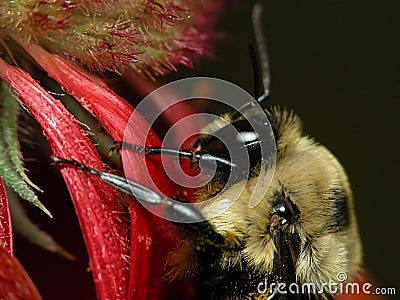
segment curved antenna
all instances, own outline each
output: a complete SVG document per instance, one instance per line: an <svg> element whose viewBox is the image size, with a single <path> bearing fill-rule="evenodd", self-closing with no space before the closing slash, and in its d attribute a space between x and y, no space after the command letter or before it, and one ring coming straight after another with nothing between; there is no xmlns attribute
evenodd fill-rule
<svg viewBox="0 0 400 300"><path fill-rule="evenodd" d="M193 206L189 206L182 202L175 201L175 199L165 197L162 195L136 182L117 175L92 168L73 159L65 159L58 157L52 157L52 161L54 164L71 166L89 173L93 175L99 176L101 180L113 187L129 195L133 196L137 199L151 205L163 205L166 214L170 217L177 217L184 222L191 223L195 223L203 221L204 219L203 215Z"/></svg>
<svg viewBox="0 0 400 300"><path fill-rule="evenodd" d="M253 7L252 12L252 16L253 28L255 36L258 53L261 65L261 73L263 89L263 93L257 100L259 103L270 97L270 71L269 60L266 41L265 34L262 24L262 19L263 5L260 3L256 3Z"/></svg>
<svg viewBox="0 0 400 300"><path fill-rule="evenodd" d="M212 154L193 152L188 150L182 149L173 149L158 147L145 147L132 144L124 142L116 142L109 152L111 153L115 151L119 152L123 148L131 150L139 153L143 153L147 155L167 155L180 157L187 158L194 162L194 161L199 162L200 160L213 162L222 164L227 167L231 167L233 168L238 166L229 160L211 155Z"/></svg>
<svg viewBox="0 0 400 300"><path fill-rule="evenodd" d="M253 95L255 99L258 99L259 95L260 97L261 85L261 79L260 75L259 64L257 56L255 49L251 44L249 47L249 51L252 64L253 76L254 85L253 88Z"/></svg>

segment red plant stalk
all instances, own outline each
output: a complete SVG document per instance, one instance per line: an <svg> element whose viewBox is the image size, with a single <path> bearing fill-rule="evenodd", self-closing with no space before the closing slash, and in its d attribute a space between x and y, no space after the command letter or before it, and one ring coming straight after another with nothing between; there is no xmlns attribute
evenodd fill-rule
<svg viewBox="0 0 400 300"><path fill-rule="evenodd" d="M5 187L2 179L0 177L0 248L2 248L11 255L13 255L13 245L12 236L11 217L8 204L8 199Z"/></svg>
<svg viewBox="0 0 400 300"><path fill-rule="evenodd" d="M126 258L128 253L127 234L127 229L120 213L115 213L121 210L118 203L116 191L98 179L74 168L63 168L61 172L69 190L77 213L85 241L90 260L90 265L93 275L97 294L100 299L126 299L126 292L128 265ZM27 73L20 69L9 65L4 61L0 59L0 76L19 97L19 99L41 126L54 155L70 159L75 159L94 168L102 169L103 167L96 150L77 121L64 107L60 102L52 97L36 82Z"/></svg>

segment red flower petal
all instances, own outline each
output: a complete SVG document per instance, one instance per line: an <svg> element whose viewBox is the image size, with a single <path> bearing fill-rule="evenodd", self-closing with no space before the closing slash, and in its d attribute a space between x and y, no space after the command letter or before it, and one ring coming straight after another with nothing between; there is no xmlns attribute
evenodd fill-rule
<svg viewBox="0 0 400 300"><path fill-rule="evenodd" d="M128 299L149 299L149 292L150 286L153 282L152 278L155 280L160 280L160 278L156 276L150 276L151 267L150 266L152 261L151 256L153 247L152 242L152 232L149 220L148 215L143 209L140 204L133 202L130 208L131 230L131 254L128 290Z"/></svg>
<svg viewBox="0 0 400 300"><path fill-rule="evenodd" d="M117 141L123 140L126 127L134 110L127 102L112 91L87 75L67 61L55 54L50 54L38 46L34 45L25 45L25 47L42 68L48 72L49 76L53 78L89 112L98 119L105 130ZM157 174L160 187L170 187L172 182L165 176L160 176L159 168L157 164L149 164L147 169L136 155L132 164L135 167L133 171L134 178L130 178L150 187L154 187L151 180L144 180L143 174L149 172L152 174ZM160 146L161 143L157 136L144 119L137 115L134 126L134 134L131 135L132 140L127 141L133 143L141 143L144 139L151 146ZM174 189L170 188L169 192L174 194ZM143 138L148 130L148 134L143 140Z"/></svg>
<svg viewBox="0 0 400 300"><path fill-rule="evenodd" d="M0 177L0 248L5 249L11 256L13 253L12 231L11 222L11 217L8 204L8 199L4 184Z"/></svg>
<svg viewBox="0 0 400 300"><path fill-rule="evenodd" d="M133 108L123 99L107 88L92 79L66 61L56 55L50 54L36 46L30 46L29 51L35 59L62 87L79 101L89 112L95 116L110 135L117 140L122 140L128 122L133 112ZM160 228L160 221L156 219L138 203L132 202L130 210L131 224L131 255L128 293L130 299L148 299L150 291L149 282L153 283L151 288L153 294L161 294L162 275L164 263L153 263L152 256L163 257L167 255L166 245L161 244L156 253L151 254L153 246L153 228ZM164 187L163 192L170 195L175 192L174 187L163 172L153 163L146 165L140 156L127 152L132 167L130 178L154 189L151 179L142 174L157 174L157 180L161 182L160 187ZM129 142L138 144L142 142L147 129L150 128L149 134L146 139L147 143L152 146L161 145L159 140L144 119L138 116L134 125L135 131ZM150 270L157 270L157 274L153 271L151 275ZM172 248L171 243L168 244Z"/></svg>
<svg viewBox="0 0 400 300"><path fill-rule="evenodd" d="M165 94L163 93L161 100L159 94L156 95L152 94L150 100L156 111L162 112L163 119L168 123L165 129L168 129L181 120L186 117L197 113L193 106L184 101L179 102L184 99L173 90L169 90ZM141 95L148 95L155 90L161 85L153 81L145 81L142 77L138 77L136 72L128 69L124 74L124 79L132 90L137 92L139 91ZM197 133L205 124L201 123L199 118L195 119L192 118L190 123L188 122L178 128L174 128L174 134L177 142L183 141L195 132ZM190 141L186 141L182 146L184 148L190 148Z"/></svg>
<svg viewBox="0 0 400 300"><path fill-rule="evenodd" d="M126 299L127 258L127 230L121 215L115 212L120 211L116 191L96 178L73 168L63 168L61 172L69 189L76 210L88 251L97 292L99 299ZM94 147L78 123L68 111L64 108L60 102L52 97L25 72L17 68L9 66L5 61L0 60L0 76L17 94L25 106L41 126L49 142L50 147L54 154L68 159L73 158L94 168L101 169L103 166Z"/></svg>
<svg viewBox="0 0 400 300"><path fill-rule="evenodd" d="M65 60L54 54L50 54L37 46L29 46L29 52L34 58L64 89L78 100L91 114L95 116L110 135L116 140L120 140L124 137L126 141L136 144L142 144L145 139L148 146L160 146L161 142L146 121L140 115L136 114L134 123L130 122L130 126L134 126L129 137L124 136L125 129L134 110L126 101L107 88L95 81ZM132 202L130 209L131 225L131 254L129 284L128 291L129 299L159 299L163 293L162 284L163 269L168 252L176 246L177 238L176 228L154 216L136 202ZM145 164L141 156L128 150L122 153L128 157L123 162L129 162L131 171L128 177L153 189L160 188L163 193L170 196L176 196L177 188L168 178L161 167L159 158L154 157ZM188 114L192 111L185 104L179 114L183 117L182 111ZM156 188L151 178L158 179ZM192 294L192 289L186 289Z"/></svg>
<svg viewBox="0 0 400 300"><path fill-rule="evenodd" d="M29 276L21 265L16 258L11 255L4 247L0 247L0 299L14 300L18 300L22 299L27 300L38 300L42 299L42 298L36 288Z"/></svg>

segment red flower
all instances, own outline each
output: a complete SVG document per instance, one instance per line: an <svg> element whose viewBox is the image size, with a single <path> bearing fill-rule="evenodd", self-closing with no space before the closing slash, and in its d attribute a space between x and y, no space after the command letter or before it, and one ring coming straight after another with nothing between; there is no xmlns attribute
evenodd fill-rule
<svg viewBox="0 0 400 300"><path fill-rule="evenodd" d="M149 1L108 2L96 1L54 2L32 1L17 7L12 2L0 9L0 22L1 38L4 46L3 37L20 44L34 60L90 113L94 116L114 140L121 141L133 109L128 103L109 89L91 74L85 73L64 58L69 58L94 70L107 70L119 72L130 69L153 76L173 70L179 65L190 65L193 57L207 54L213 37L214 13L216 6L212 2L192 3L188 1ZM62 168L61 172L72 198L87 248L97 294L100 299L159 299L162 294L162 276L165 257L176 241L177 236L173 233L166 239L158 231L161 221L150 214L138 203L130 201L128 226L119 203L120 194L98 178L73 168ZM14 60L13 54L6 60L0 59L0 77L9 87L41 127L53 154L68 159L74 159L96 169L108 169L102 162L94 146L74 116L25 71L8 63ZM135 168L131 178L152 188L153 183L141 174L156 175L161 188L168 195L175 195L176 187L160 172L155 159L145 165L139 156L132 155L131 161ZM5 190L1 184L0 189L0 241L7 253L12 254L11 222ZM131 143L139 142L150 126L139 117L135 124L135 134L131 136ZM160 141L151 128L145 142L150 146L161 146ZM43 45L49 52L63 55L51 54L41 48L39 44ZM37 292L31 289L32 298L37 297ZM185 108L179 113L186 114Z"/></svg>
<svg viewBox="0 0 400 300"><path fill-rule="evenodd" d="M124 100L110 90L86 75L59 56L49 54L39 47L33 45L29 50L32 55L41 65L61 86L78 100L82 106L98 119L108 133L116 140L122 140L126 126L133 112L133 108ZM153 282L151 292L154 299L161 291L162 274L164 262L169 249L175 245L174 241L159 238L157 252L153 251L154 240L153 236L154 228L159 228L161 221L153 217L138 203L132 202L129 210L130 214L131 236L129 287L128 287L129 299L143 299L148 298L150 288L148 283ZM138 155L127 154L134 171L131 179L153 188L153 181L145 179L143 175L148 173L157 177L158 186L163 188L164 193L171 196L175 194L177 188L169 180L165 173L161 171L157 164L157 159L148 162L147 167ZM135 118L134 135L129 135L131 144L139 144L150 127L143 118ZM151 129L147 137L147 146L160 146L161 144L155 133ZM153 262L153 272L149 271ZM75 157L79 162L81 160Z"/></svg>
<svg viewBox="0 0 400 300"><path fill-rule="evenodd" d="M71 168L62 169L62 174L70 191L78 216L91 260L91 266L99 297L103 299L122 299L126 297L126 282L128 269L127 262L122 257L128 254L127 231L122 217L114 212L120 210L116 191L98 180L84 173ZM101 169L103 166L94 147L79 124L60 102L51 96L25 72L20 69L10 66L0 59L0 76L18 95L20 100L27 108L43 129L53 153L58 156L76 159L95 168Z"/></svg>
<svg viewBox="0 0 400 300"><path fill-rule="evenodd" d="M73 168L63 168L61 172L66 182L76 209L88 250L97 293L100 299L125 299L129 294L129 299L137 299L160 298L164 260L169 250L175 245L176 239L168 240L161 238L154 240L154 230L161 221L153 217L135 201L130 204L130 236L121 215L117 213L120 209L116 191L94 177ZM35 81L27 73L0 60L0 77L17 93L20 100L42 127L51 149L55 156L75 159L96 169L103 169L103 166L94 147L79 124L60 102L51 96ZM110 90L97 82L58 56L49 54L39 47L33 46L29 49L31 54L42 66L53 77L98 119L111 136L117 140L122 139L126 125L133 110L129 104ZM156 176L167 194L174 195L175 188L154 164L148 164L149 171L138 156L133 155L131 159L136 171L131 179L136 180L151 187L151 181L144 182L142 174L148 172ZM137 119L135 134L130 142L134 143L140 141L139 137L144 134L149 126L144 120ZM151 129L147 139L149 146L157 146L161 143ZM158 242L157 252L153 247ZM126 257L131 257L128 265ZM154 282L150 288L149 282Z"/></svg>

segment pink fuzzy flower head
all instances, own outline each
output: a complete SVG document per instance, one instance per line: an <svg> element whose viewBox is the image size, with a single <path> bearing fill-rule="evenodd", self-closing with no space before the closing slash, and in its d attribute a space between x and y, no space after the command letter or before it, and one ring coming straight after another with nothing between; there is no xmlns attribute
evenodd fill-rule
<svg viewBox="0 0 400 300"><path fill-rule="evenodd" d="M85 65L90 69L115 71L122 72L126 67L150 74L159 75L172 70L181 65L191 66L193 57L206 54L213 39L213 26L215 22L215 16L218 5L208 1L168 0L88 1L89 0L69 1L60 0L52 1L10 1L1 5L0 10L0 26L2 34L11 38L41 45L47 50L67 57L72 60Z"/></svg>

